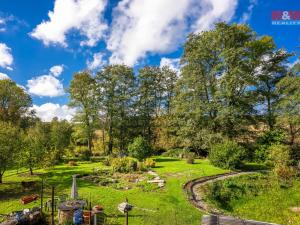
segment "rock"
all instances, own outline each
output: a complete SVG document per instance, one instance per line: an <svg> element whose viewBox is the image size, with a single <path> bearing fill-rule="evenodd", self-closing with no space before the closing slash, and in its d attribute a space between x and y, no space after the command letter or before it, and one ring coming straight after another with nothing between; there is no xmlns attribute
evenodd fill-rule
<svg viewBox="0 0 300 225"><path fill-rule="evenodd" d="M292 211L298 213L300 213L300 207L293 207L289 209Z"/></svg>
<svg viewBox="0 0 300 225"><path fill-rule="evenodd" d="M158 187L162 188L163 187L165 186L164 183L158 183Z"/></svg>
<svg viewBox="0 0 300 225"><path fill-rule="evenodd" d="M146 182L150 183L164 183L166 181L162 180L150 180Z"/></svg>

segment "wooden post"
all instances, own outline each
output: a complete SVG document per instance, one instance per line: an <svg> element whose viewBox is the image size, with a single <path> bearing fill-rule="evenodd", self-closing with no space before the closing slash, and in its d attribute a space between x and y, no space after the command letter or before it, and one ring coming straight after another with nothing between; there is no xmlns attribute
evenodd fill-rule
<svg viewBox="0 0 300 225"><path fill-rule="evenodd" d="M126 210L126 223L124 224L128 225L128 210ZM128 203L128 198L126 196L126 203Z"/></svg>
<svg viewBox="0 0 300 225"><path fill-rule="evenodd" d="M52 193L51 208L51 225L55 225L54 220L54 186L52 186Z"/></svg>
<svg viewBox="0 0 300 225"><path fill-rule="evenodd" d="M92 216L91 215L91 209L92 211L91 202L91 193L90 195L89 208L89 225L91 225Z"/></svg>
<svg viewBox="0 0 300 225"><path fill-rule="evenodd" d="M43 187L44 189L43 185L44 181L42 177L41 190L41 215L43 212Z"/></svg>

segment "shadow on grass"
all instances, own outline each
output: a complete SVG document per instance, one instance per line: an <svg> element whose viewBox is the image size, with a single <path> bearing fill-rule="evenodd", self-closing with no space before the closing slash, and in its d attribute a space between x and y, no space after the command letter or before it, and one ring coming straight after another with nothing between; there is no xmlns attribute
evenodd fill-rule
<svg viewBox="0 0 300 225"><path fill-rule="evenodd" d="M261 171L267 170L271 169L267 166L263 164L251 163L247 163L243 165L240 169L242 171Z"/></svg>
<svg viewBox="0 0 300 225"><path fill-rule="evenodd" d="M181 161L180 159L172 158L156 158L155 161L158 162L168 162Z"/></svg>

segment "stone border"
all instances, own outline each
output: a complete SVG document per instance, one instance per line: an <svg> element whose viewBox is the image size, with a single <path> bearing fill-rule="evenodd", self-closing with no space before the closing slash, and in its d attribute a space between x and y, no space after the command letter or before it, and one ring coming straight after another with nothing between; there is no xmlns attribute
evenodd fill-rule
<svg viewBox="0 0 300 225"><path fill-rule="evenodd" d="M209 209L208 204L203 200L203 196L202 196L198 193L196 191L199 187L212 182L238 176L243 175L252 174L256 172L228 172L230 173L225 173L216 175L203 177L194 179L186 183L183 188L186 193L188 197L189 202L201 211L211 214L216 215L221 215L222 213L217 209Z"/></svg>

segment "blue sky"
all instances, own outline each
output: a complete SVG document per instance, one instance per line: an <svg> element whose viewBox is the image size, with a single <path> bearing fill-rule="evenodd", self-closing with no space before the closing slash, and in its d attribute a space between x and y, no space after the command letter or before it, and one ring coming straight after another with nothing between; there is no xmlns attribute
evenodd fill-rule
<svg viewBox="0 0 300 225"><path fill-rule="evenodd" d="M216 21L247 23L260 35L272 35L279 49L284 48L290 52L296 52L300 44L300 26L275 26L271 24L271 11L276 10L300 10L300 1L296 0L139 0L44 0L40 1L34 0L0 0L0 77L8 77L24 87L33 98L34 108L43 120L49 120L54 116L70 119L75 111L67 106L68 96L65 92L74 73L81 70L88 69L94 72L100 69L105 65L111 63L124 63L137 69L147 64L156 65L169 65L176 69L178 65L178 59L182 52L182 46L188 33L211 29ZM295 57L290 59L291 63L297 59Z"/></svg>

